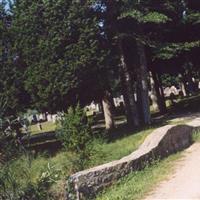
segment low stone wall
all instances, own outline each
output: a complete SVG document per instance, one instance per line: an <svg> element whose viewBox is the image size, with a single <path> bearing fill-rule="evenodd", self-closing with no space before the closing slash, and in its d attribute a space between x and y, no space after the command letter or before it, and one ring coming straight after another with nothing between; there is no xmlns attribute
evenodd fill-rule
<svg viewBox="0 0 200 200"><path fill-rule="evenodd" d="M79 200L82 199L88 199L95 196L99 191L108 186L120 178L123 177L133 171L140 170L145 167L145 165L155 159L165 157L170 154L174 153L188 147L192 142L192 135L193 127L186 125L167 125L157 129L150 134L139 148L131 154L119 160L95 167L87 170L81 171L75 174L70 176L68 183L69 190L66 198L70 200L75 199Z"/></svg>

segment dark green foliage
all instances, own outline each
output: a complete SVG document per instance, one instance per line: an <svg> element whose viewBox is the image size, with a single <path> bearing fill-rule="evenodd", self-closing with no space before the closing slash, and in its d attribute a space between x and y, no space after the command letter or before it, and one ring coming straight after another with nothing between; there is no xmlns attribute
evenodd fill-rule
<svg viewBox="0 0 200 200"><path fill-rule="evenodd" d="M169 66L174 65L175 71L181 71L186 59L193 61L196 70L199 64L199 59L197 55L199 50L199 4L192 0L178 1L166 0L168 1L156 1L150 0L144 1L116 0L109 2L104 0L92 1L67 1L63 0L57 1L28 1L30 0L14 1L9 13L5 8L5 0L1 2L0 15L0 28L1 32L0 36L3 42L0 45L1 54L0 95L8 96L8 114L16 113L30 107L42 111L55 112L59 110L63 110L70 105L76 105L78 101L82 106L94 100L100 101L104 90L108 88L114 89L116 94L121 94L119 91L121 87L119 83L119 58L118 39L126 37L129 42L136 39L144 42L148 55L148 66L156 71L161 72L170 71ZM138 65L138 60L134 57L137 53L134 43L130 43L129 54L132 59L129 65Z"/></svg>
<svg viewBox="0 0 200 200"><path fill-rule="evenodd" d="M24 70L17 56L18 55L14 53L15 39L15 32L13 32L12 25L13 18L14 16L12 14L5 5L9 2L4 0L0 2L0 41L1 39L0 46L0 65L1 69L0 78L0 97L3 97L2 96L7 99L7 102L6 115L11 115L15 114L20 111L23 111L29 103L29 96L26 91L24 85Z"/></svg>
<svg viewBox="0 0 200 200"><path fill-rule="evenodd" d="M160 73L176 73L184 70L182 67L187 59L192 60L197 66L197 58L193 57L198 53L200 47L199 16L199 4L192 0L176 1L169 0L165 1L154 1L150 0L144 1L134 1L124 0L120 9L121 13L118 19L121 21L122 26L121 28L122 32L127 34L130 37L140 38L146 45L147 50L148 54L148 59L149 67ZM143 34L138 32L138 25L143 30Z"/></svg>
<svg viewBox="0 0 200 200"><path fill-rule="evenodd" d="M63 110L70 105L75 105L78 101L82 104L87 103L101 95L101 84L100 80L101 74L101 67L106 65L106 57L108 52L101 47L100 34L100 30L97 19L89 3L83 3L72 1L31 1L30 2L24 1L16 2L14 11L15 15L12 28L15 33L15 53L19 56L18 60L24 64L25 76L25 87L31 96L32 106L42 111L54 112L59 110ZM89 86L91 90L87 90Z"/></svg>
<svg viewBox="0 0 200 200"><path fill-rule="evenodd" d="M163 74L161 77L163 86L166 87L171 87L173 85L177 87L179 86L180 81L178 76L173 76L169 74Z"/></svg>
<svg viewBox="0 0 200 200"><path fill-rule="evenodd" d="M58 137L61 141L66 150L69 151L75 152L77 154L77 158L74 162L75 166L74 167L79 169L83 169L86 165L86 163L88 163L90 155L92 148L91 141L92 143L93 137L91 127L86 116L84 110L80 107L79 103L75 108L70 107L67 113L62 116L62 118L60 122L62 127L58 129Z"/></svg>
<svg viewBox="0 0 200 200"><path fill-rule="evenodd" d="M87 144L91 141L92 134L90 125L87 121L87 118L84 111L80 106L81 105L78 105L74 108L70 107L67 112L62 118L60 122L61 123L61 127L58 132L58 136L61 140L63 143L63 145L67 150L77 152L81 151L85 149Z"/></svg>
<svg viewBox="0 0 200 200"><path fill-rule="evenodd" d="M178 43L174 43L163 45L159 48L159 47L157 48L155 58L166 60L176 57L180 56L181 53L185 52L189 52L193 49L195 48L199 48L200 46L200 41L195 41L193 42Z"/></svg>
<svg viewBox="0 0 200 200"><path fill-rule="evenodd" d="M20 150L18 142L12 137L14 133L14 130L11 128L8 130L9 123L8 122L6 118L5 118L7 106L7 102L4 98L0 98L0 165L10 160L14 157L17 157L18 153L19 155ZM12 121L11 122L12 124Z"/></svg>

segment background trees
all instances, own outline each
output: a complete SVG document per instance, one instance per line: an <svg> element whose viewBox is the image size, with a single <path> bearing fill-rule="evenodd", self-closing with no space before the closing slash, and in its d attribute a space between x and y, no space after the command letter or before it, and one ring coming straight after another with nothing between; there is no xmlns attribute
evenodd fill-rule
<svg viewBox="0 0 200 200"><path fill-rule="evenodd" d="M19 65L19 61L16 54L14 54L13 50L15 43L14 36L15 34L12 29L12 21L13 19L12 12L6 9L6 1L1 1L0 4L0 35L1 39L0 48L1 53L0 56L1 71L0 76L0 96L3 97L6 102L7 107L6 111L7 115L14 115L18 112L23 111L29 103L29 95L26 91L25 92L23 71L24 71L23 65Z"/></svg>
<svg viewBox="0 0 200 200"><path fill-rule="evenodd" d="M198 55L200 43L199 38L199 4L194 0L160 1L133 1L125 0L107 1L103 0L91 1L34 1L14 1L9 13L5 6L5 2L1 2L1 36L3 41L1 48L3 53L1 57L2 70L1 77L1 95L6 95L10 101L9 110L21 111L29 107L35 108L42 112L55 112L66 109L70 105L74 106L79 102L82 107L93 100L103 103L107 129L114 128L112 95L116 93L124 95L125 107L128 124L136 126L151 123L149 95L151 89L151 96L160 112L165 113L166 109L162 86L163 74L167 73L179 78L183 94L187 95L186 83L191 84L193 79L198 80L199 74L199 59Z"/></svg>

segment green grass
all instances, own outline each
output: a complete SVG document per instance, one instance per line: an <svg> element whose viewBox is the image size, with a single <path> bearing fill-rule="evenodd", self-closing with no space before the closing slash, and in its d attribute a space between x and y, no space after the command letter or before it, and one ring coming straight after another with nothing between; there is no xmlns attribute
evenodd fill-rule
<svg viewBox="0 0 200 200"><path fill-rule="evenodd" d="M31 163L27 156L23 155L20 157L9 162L8 164L14 178L17 182L20 187L25 187L30 182L35 183L37 179L41 176L42 172L46 171L48 163L58 169L62 171L61 178L60 182L52 187L53 193L57 196L62 192L61 188L60 184L63 185L67 176L74 172L74 166L76 163L76 159L77 159L76 155L69 152L60 151L55 155L51 156L46 153L41 154L31 158ZM148 134L152 132L153 129L148 129L125 137L108 143L107 142L98 140L94 142L95 147L94 151L92 155L92 160L87 167L91 167L111 161L122 158L122 157L127 155L139 147L139 146L144 140Z"/></svg>
<svg viewBox="0 0 200 200"><path fill-rule="evenodd" d="M160 161L161 162L156 162L152 165L147 167L143 170L134 172L123 178L112 186L100 194L97 198L97 200L140 200L144 198L147 193L154 189L157 184L163 180L165 180L167 177L173 170L175 162L181 157L181 156L180 152L176 154L172 155L165 159Z"/></svg>
<svg viewBox="0 0 200 200"><path fill-rule="evenodd" d="M36 184L39 178L41 177L42 173L47 171L49 165L55 169L55 170L59 170L61 172L60 177L61 178L60 182L63 183L65 179L63 179L63 177L65 178L70 172L72 168L72 163L70 159L75 157L71 154L66 152L60 152L60 153L53 157L48 157L45 155L40 155L35 158L33 157L28 157L27 155L23 155L17 159L9 161L6 165L2 166L0 164L0 175L3 173L8 173L8 176L5 181L7 185L6 185L8 192L9 190L13 191L13 186L19 191L23 191L23 188L27 188L31 182L31 184ZM63 193L64 187L60 188L57 187L58 184L54 184L51 189L52 189L52 192L53 196L59 196L59 193ZM1 194L2 189L0 184L0 192ZM0 194L0 199L1 199L1 195Z"/></svg>
<svg viewBox="0 0 200 200"><path fill-rule="evenodd" d="M55 131L56 127L56 124L52 122L43 122L42 124L41 122L42 128L41 132L40 130L38 130L37 124L33 125L32 125L29 127L30 129L31 134L36 134L44 132Z"/></svg>
<svg viewBox="0 0 200 200"><path fill-rule="evenodd" d="M16 180L19 180L20 185L26 185L27 181L27 177L25 177L23 172L21 169L28 169L29 175L28 180L35 182L41 174L46 169L48 164L55 166L56 169L60 169L62 172L62 177L61 182L63 183L65 178L73 172L74 165L76 161L76 155L69 152L60 151L56 154L52 156L48 155L48 153L36 156L31 161L31 165L27 164L29 163L26 157L23 156L11 162L10 166L12 170L16 175ZM143 130L136 133L131 133L127 130L121 130L121 132L124 132L124 137L116 139L110 142L106 142L102 140L98 140L94 141L94 150L92 153L91 161L88 164L87 168L106 163L115 160L117 160L131 153L135 150L142 144L145 139L155 128L148 128L150 129ZM54 186L54 193L58 192L59 188L58 184ZM117 131L112 134L118 134Z"/></svg>
<svg viewBox="0 0 200 200"><path fill-rule="evenodd" d="M149 134L154 130L152 129L146 129L148 130L141 131L135 134L116 140L112 142L107 143L103 141L98 141L98 140L94 142L94 150L91 161L89 168L90 167L108 162L118 159L119 159L129 154L138 148L140 144L142 144L148 134ZM39 156L35 158L32 162L32 165L39 166L43 166L49 162L56 165L59 168L64 169L66 175L68 175L69 174L72 167L73 155L69 153L61 151L54 156ZM34 170L33 169L33 174L35 174ZM40 171L39 169L38 167L38 171Z"/></svg>
<svg viewBox="0 0 200 200"><path fill-rule="evenodd" d="M121 179L110 187L97 197L97 200L131 200L142 199L150 191L161 181L167 178L167 176L173 169L174 164L177 159L181 157L181 153L178 153L158 162L158 161L141 171L134 172L127 176ZM48 154L43 154L31 159L31 165L26 156L22 156L18 159L11 162L10 167L15 179L21 187L25 187L28 181L35 182L41 174L41 173L47 169L48 162L52 166L62 171L61 179L58 183L53 186L51 190L57 199L63 192L63 185L67 176L72 173L73 166L76 156L71 153L62 151L53 156L49 156ZM153 129L146 129L148 130L141 131L137 133L114 141L109 143L101 142L95 142L96 146L94 154L92 158L94 160L90 163L90 167L100 164L115 160L127 155L139 147L139 145L143 142L147 135L153 131ZM195 132L193 138L194 141L200 141L200 132Z"/></svg>
<svg viewBox="0 0 200 200"><path fill-rule="evenodd" d="M178 119L169 120L168 119L167 124L172 125L178 125L185 124L193 120L191 119L180 119L176 118Z"/></svg>
<svg viewBox="0 0 200 200"><path fill-rule="evenodd" d="M200 142L200 131L198 130L196 131L194 131L193 136L193 141L196 142Z"/></svg>
<svg viewBox="0 0 200 200"><path fill-rule="evenodd" d="M97 200L122 200L141 199L149 191L159 182L167 177L167 175L173 168L174 163L180 156L178 153L177 155L173 155L153 165L146 168L145 170L133 173L124 178L118 182L98 196ZM22 186L26 186L28 180L35 182L41 174L47 167L48 163L55 166L56 169L60 169L62 172L61 180L60 180L62 187L60 185L60 183L54 185L54 193L61 193L60 188L64 188L63 187L63 183L65 182L65 178L72 173L74 163L76 160L76 156L69 152L65 152L61 151L52 156L48 155L39 155L31 159L31 166L30 163L25 156L21 156L21 157L9 163L11 170L14 174L15 180ZM120 131L121 136L125 136L108 142L102 141L94 141L95 148L92 154L92 160L87 167L91 167L108 162L119 159L129 154L138 148L140 144L142 144L148 134L149 134L154 130L151 128L131 134L125 130L117 130L115 135L118 135L117 131ZM42 123L43 129L42 131L38 131L37 124L30 127L32 134L36 134L42 132L52 131L56 129L56 125L50 122ZM195 102L195 106L197 107L197 102L199 102L199 97L195 97L188 100L183 100L179 105L179 109L186 104L189 106L191 106L189 102ZM194 141L200 141L200 134L194 134ZM24 173L23 169L28 169L28 174ZM185 121L180 122L184 124ZM178 122L171 122L177 124Z"/></svg>
<svg viewBox="0 0 200 200"><path fill-rule="evenodd" d="M110 161L117 160L129 154L138 148L140 144L142 144L145 139L154 129L152 128L145 130L139 132L135 134L130 135L123 138L120 138L112 142L108 143L97 143L95 146L95 150L93 158L92 165L96 165L105 163Z"/></svg>

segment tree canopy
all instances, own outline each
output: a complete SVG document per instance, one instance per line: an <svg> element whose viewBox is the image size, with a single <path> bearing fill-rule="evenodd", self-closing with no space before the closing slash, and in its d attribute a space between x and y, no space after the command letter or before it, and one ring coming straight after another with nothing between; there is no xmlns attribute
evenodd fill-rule
<svg viewBox="0 0 200 200"><path fill-rule="evenodd" d="M34 1L28 0L14 0L9 9L5 5L7 1L1 1L0 12L1 21L0 26L2 43L1 44L1 66L0 94L8 98L8 110L17 112L30 108L35 108L43 112L54 112L67 109L70 105L74 106L79 102L82 107L93 100L100 102L105 96L106 92L124 95L128 113L130 104L135 105L134 113L139 108L137 112L147 117L149 111L148 96L149 70L160 75L164 73L172 74L176 76L180 73L185 77L191 69L196 69L197 75L199 70L200 28L199 2L192 0L161 1L145 0L116 0L112 1L98 0L87 1L43 0ZM133 97L136 93L137 98Z"/></svg>

